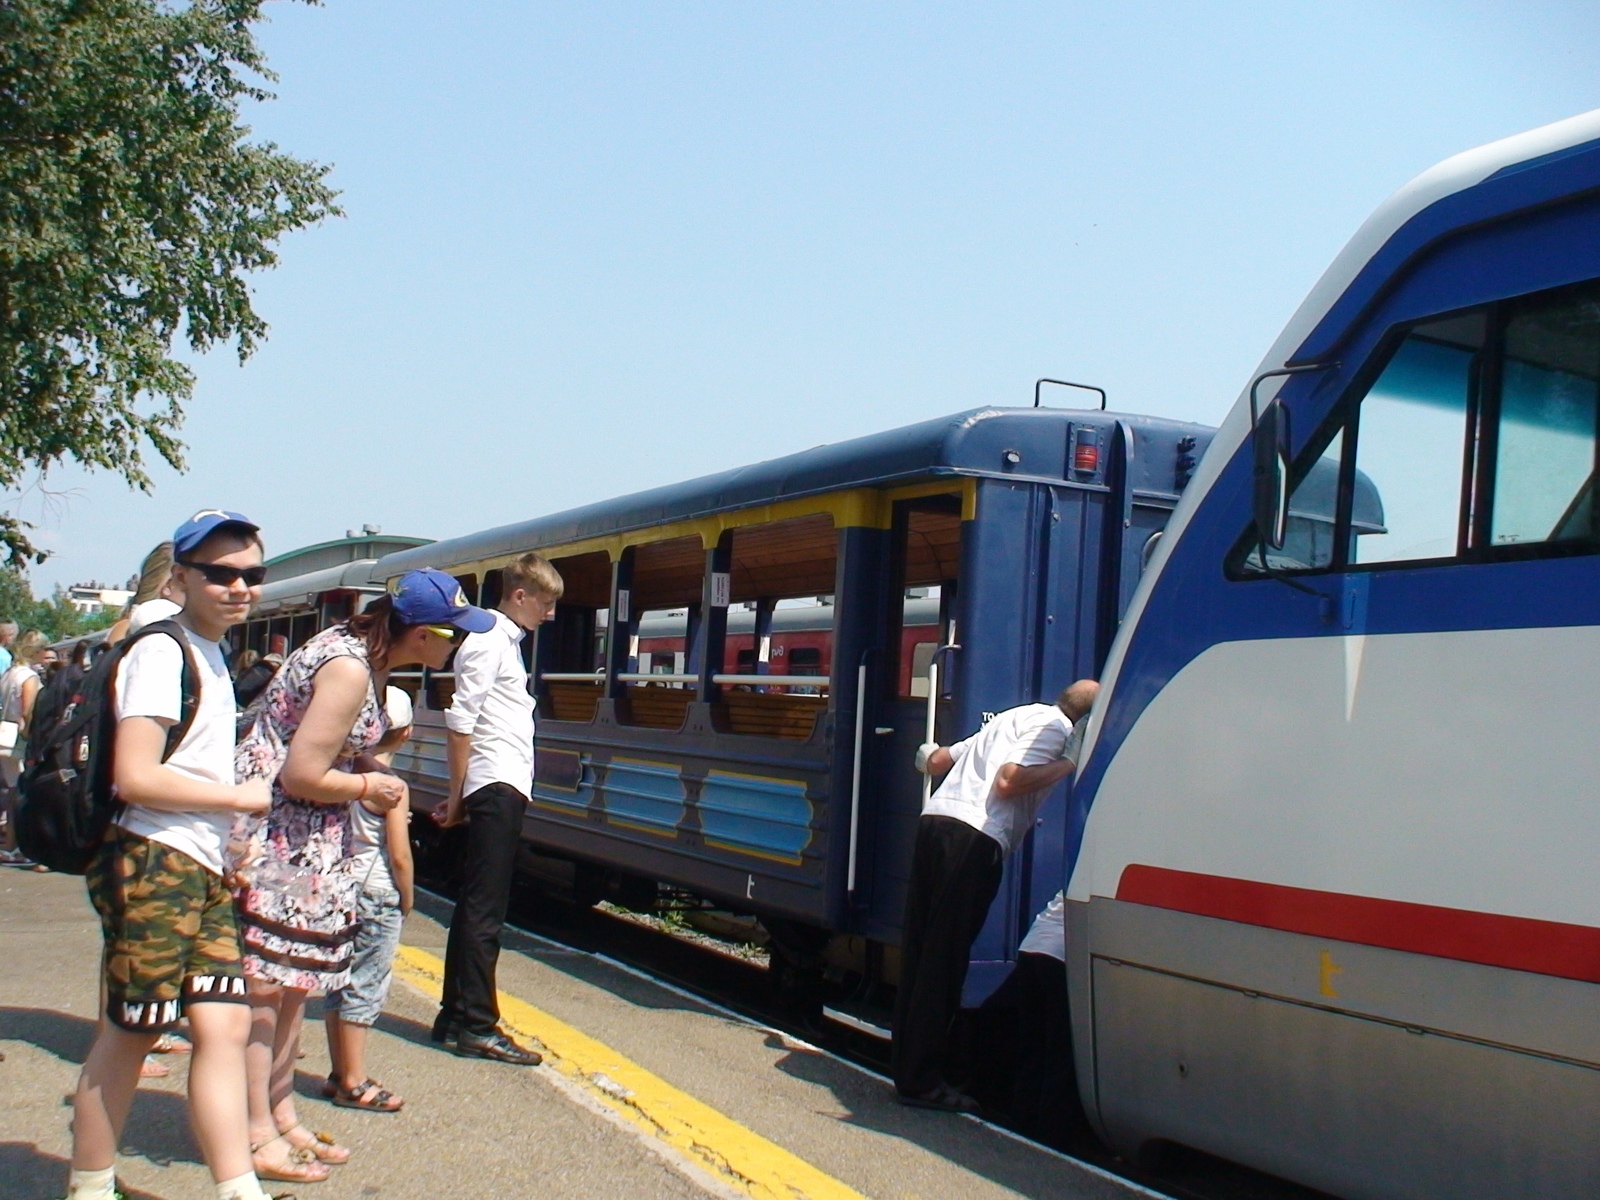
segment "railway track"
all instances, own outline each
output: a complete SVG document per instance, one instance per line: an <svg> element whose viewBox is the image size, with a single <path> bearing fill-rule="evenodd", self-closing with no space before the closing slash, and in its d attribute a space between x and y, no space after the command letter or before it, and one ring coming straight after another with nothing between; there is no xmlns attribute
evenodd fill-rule
<svg viewBox="0 0 1600 1200"><path fill-rule="evenodd" d="M881 1079L888 1088L888 1043L873 1021L824 1005L822 1015L798 1013L778 1000L765 962L717 944L717 938L675 931L643 914L601 907L585 908L555 898L520 880L512 901L510 924L522 933L565 949L598 956L661 984L802 1041ZM1121 1158L1102 1146L1085 1126L1069 1148L1050 1148L1180 1200L1333 1200L1337 1199L1179 1146L1165 1147L1137 1164ZM418 904L446 923L452 890L447 881L423 878ZM1011 1136L1023 1138L1000 1117L992 1123Z"/></svg>

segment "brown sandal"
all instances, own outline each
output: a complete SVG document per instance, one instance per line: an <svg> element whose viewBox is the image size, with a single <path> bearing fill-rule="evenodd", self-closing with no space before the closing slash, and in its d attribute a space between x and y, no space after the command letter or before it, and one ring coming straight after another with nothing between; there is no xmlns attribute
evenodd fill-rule
<svg viewBox="0 0 1600 1200"><path fill-rule="evenodd" d="M263 1180L302 1183L315 1183L325 1181L331 1174L331 1169L319 1161L315 1153L309 1148L295 1148L283 1133L251 1146L252 1162L257 1178ZM289 1150L283 1167L263 1166L259 1160L260 1151L275 1141L283 1141Z"/></svg>
<svg viewBox="0 0 1600 1200"><path fill-rule="evenodd" d="M384 1088L374 1079L370 1078L352 1088L337 1087L331 1099L335 1106L378 1113L396 1113L404 1106L404 1099Z"/></svg>

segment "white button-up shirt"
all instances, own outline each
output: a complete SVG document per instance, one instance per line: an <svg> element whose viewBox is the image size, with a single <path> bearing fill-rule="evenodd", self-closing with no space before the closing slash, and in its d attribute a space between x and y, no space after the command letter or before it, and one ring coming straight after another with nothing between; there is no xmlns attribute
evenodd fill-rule
<svg viewBox="0 0 1600 1200"><path fill-rule="evenodd" d="M495 627L484 633L467 635L454 655L455 688L452 702L444 717L448 730L470 737L471 744L463 790L463 797L493 783L508 783L525 797L531 796L533 775L534 702L519 648L525 632L501 611L494 610Z"/></svg>

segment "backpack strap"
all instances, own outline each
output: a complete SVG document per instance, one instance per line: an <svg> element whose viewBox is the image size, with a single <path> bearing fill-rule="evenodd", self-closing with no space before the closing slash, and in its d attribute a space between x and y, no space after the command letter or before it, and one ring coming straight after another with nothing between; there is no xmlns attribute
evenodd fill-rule
<svg viewBox="0 0 1600 1200"><path fill-rule="evenodd" d="M200 686L199 675L194 663L192 649L182 627L174 620L166 619L148 624L125 641L124 655L134 642L154 633L161 633L172 638L178 643L181 655L180 700L180 717L177 723L168 730L161 761L165 764L176 751L193 726L197 714Z"/></svg>

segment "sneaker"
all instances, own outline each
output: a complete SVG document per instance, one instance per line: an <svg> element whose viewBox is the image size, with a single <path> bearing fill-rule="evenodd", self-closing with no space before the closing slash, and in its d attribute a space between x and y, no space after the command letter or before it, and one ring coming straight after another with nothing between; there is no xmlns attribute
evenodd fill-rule
<svg viewBox="0 0 1600 1200"><path fill-rule="evenodd" d="M10 850L0 851L0 866L33 867L37 865L34 861L30 859L19 850Z"/></svg>

